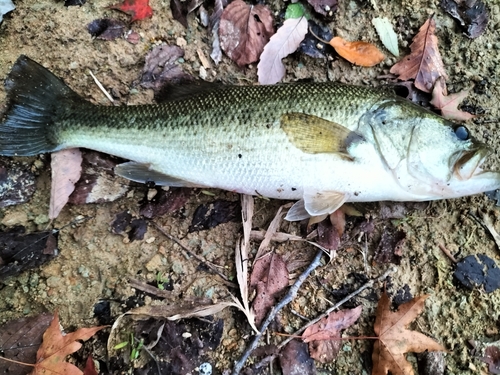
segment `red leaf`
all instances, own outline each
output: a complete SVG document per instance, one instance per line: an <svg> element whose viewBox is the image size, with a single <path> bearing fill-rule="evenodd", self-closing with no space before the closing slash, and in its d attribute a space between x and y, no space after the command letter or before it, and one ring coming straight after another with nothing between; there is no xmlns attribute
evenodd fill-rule
<svg viewBox="0 0 500 375"><path fill-rule="evenodd" d="M459 110L458 106L468 94L471 88L452 94L447 94L446 84L442 76L436 82L432 94L432 99L430 102L435 108L440 110L443 117L450 120L466 121L476 116L467 112Z"/></svg>
<svg viewBox="0 0 500 375"><path fill-rule="evenodd" d="M258 60L262 52L270 37L274 34L272 13L267 6L260 4L253 6L247 4L241 0L234 0L223 12L220 21L219 32L220 44L223 51L234 61L240 66L252 63Z"/></svg>
<svg viewBox="0 0 500 375"><path fill-rule="evenodd" d="M360 315L363 307L361 305L353 309L348 309L332 313L317 323L307 328L302 335L303 341L310 344L309 349L311 357L323 363L331 362L337 357L341 344L341 339L340 331L349 327L356 322Z"/></svg>
<svg viewBox="0 0 500 375"><path fill-rule="evenodd" d="M75 366L65 361L66 357L80 349L82 345L79 341L85 341L92 337L97 332L106 326L86 328L81 328L76 331L63 336L60 330L58 314L54 313L54 318L43 336L43 342L37 353L37 359L32 375L45 374L83 375L83 373Z"/></svg>
<svg viewBox="0 0 500 375"><path fill-rule="evenodd" d="M132 16L131 22L135 22L134 21L152 17L153 13L152 9L149 5L149 0L124 0L124 2L120 4L116 4L109 7L110 8L119 10L128 14Z"/></svg>
<svg viewBox="0 0 500 375"><path fill-rule="evenodd" d="M413 42L410 47L411 53L393 66L390 70L391 73L398 75L400 80L405 81L409 79L415 79L415 87L425 92L430 93L437 79L441 76L447 78L441 56L438 49L438 40L434 33L436 26L435 20L431 17L424 24L420 29L417 35L413 38Z"/></svg>
<svg viewBox="0 0 500 375"><path fill-rule="evenodd" d="M98 373L95 367L95 364L93 360L91 355L89 355L87 359L83 374L84 375L98 375Z"/></svg>
<svg viewBox="0 0 500 375"><path fill-rule="evenodd" d="M252 273L250 279L250 287L256 290L256 296L252 304L255 314L255 321L258 326L261 323L270 309L274 304L277 297L288 285L288 271L285 263L283 259L279 254L271 253L260 258L254 263Z"/></svg>

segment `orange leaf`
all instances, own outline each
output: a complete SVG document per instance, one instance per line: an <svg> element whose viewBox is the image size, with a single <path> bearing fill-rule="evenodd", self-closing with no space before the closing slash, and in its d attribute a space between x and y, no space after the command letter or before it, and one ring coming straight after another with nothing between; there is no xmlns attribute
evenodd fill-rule
<svg viewBox="0 0 500 375"><path fill-rule="evenodd" d="M408 330L407 326L422 312L427 295L420 296L400 306L396 312L392 312L390 308L390 301L388 295L384 292L379 301L376 313L376 318L374 329L378 339L375 343L372 356L373 364L373 368L372 375L385 375L389 372L393 375L412 375L414 374L412 365L406 360L404 354L409 352L440 351L446 351L445 348L430 338L419 332Z"/></svg>
<svg viewBox="0 0 500 375"><path fill-rule="evenodd" d="M149 18L153 16L153 11L149 4L149 0L124 0L124 2L120 4L116 4L109 7L110 8L119 10L128 14L132 16L131 23L137 20L141 20L145 18Z"/></svg>
<svg viewBox="0 0 500 375"><path fill-rule="evenodd" d="M329 44L334 48L339 55L353 64L366 67L374 66L384 60L385 56L377 47L369 43L360 41L352 42L346 41L340 37L335 37L330 40Z"/></svg>
<svg viewBox="0 0 500 375"><path fill-rule="evenodd" d="M410 45L411 53L393 66L390 70L391 73L398 75L400 80L405 81L409 79L415 79L415 87L425 92L430 93L437 79L441 76L447 78L443 63L438 48L438 41L434 33L436 26L434 19L431 16L420 29L418 33L413 39L413 43Z"/></svg>
<svg viewBox="0 0 500 375"><path fill-rule="evenodd" d="M82 345L78 340L86 341L105 326L86 328L82 328L76 331L63 336L60 331L58 314L56 312L52 321L49 327L44 334L42 344L38 350L36 363L32 375L50 375L54 374L79 375L84 374L77 367L65 361L66 357L80 349Z"/></svg>

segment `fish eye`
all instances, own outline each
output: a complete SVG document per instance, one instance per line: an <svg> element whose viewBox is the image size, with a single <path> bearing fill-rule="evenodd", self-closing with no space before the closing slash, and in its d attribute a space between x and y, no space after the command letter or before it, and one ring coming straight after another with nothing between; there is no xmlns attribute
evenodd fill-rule
<svg viewBox="0 0 500 375"><path fill-rule="evenodd" d="M464 141L469 139L470 138L470 134L468 128L462 125L458 125L454 127L454 132L457 137L459 139Z"/></svg>

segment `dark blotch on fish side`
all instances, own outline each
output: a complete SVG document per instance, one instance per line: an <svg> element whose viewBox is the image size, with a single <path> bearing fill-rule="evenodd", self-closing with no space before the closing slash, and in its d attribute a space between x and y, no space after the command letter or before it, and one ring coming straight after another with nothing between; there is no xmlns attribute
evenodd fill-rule
<svg viewBox="0 0 500 375"><path fill-rule="evenodd" d="M483 286L486 293L490 293L500 288L500 270L494 260L483 254L478 254L476 255L470 255L466 257L461 261L457 263L457 267L454 273L455 278L464 286L469 289L473 289L477 287Z"/></svg>
<svg viewBox="0 0 500 375"><path fill-rule="evenodd" d="M16 275L26 270L38 267L57 256L57 234L50 231L24 234L25 227L16 227L6 232L0 232L0 283L8 276Z"/></svg>

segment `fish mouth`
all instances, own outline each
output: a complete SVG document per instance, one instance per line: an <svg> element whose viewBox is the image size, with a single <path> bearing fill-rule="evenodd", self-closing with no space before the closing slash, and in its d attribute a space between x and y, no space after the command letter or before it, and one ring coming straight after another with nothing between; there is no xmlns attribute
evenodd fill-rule
<svg viewBox="0 0 500 375"><path fill-rule="evenodd" d="M488 172L480 168L488 156L491 155L492 151L488 146L481 144L472 150L460 152L456 157L453 169L453 173L458 179L463 181L468 180L485 172Z"/></svg>

